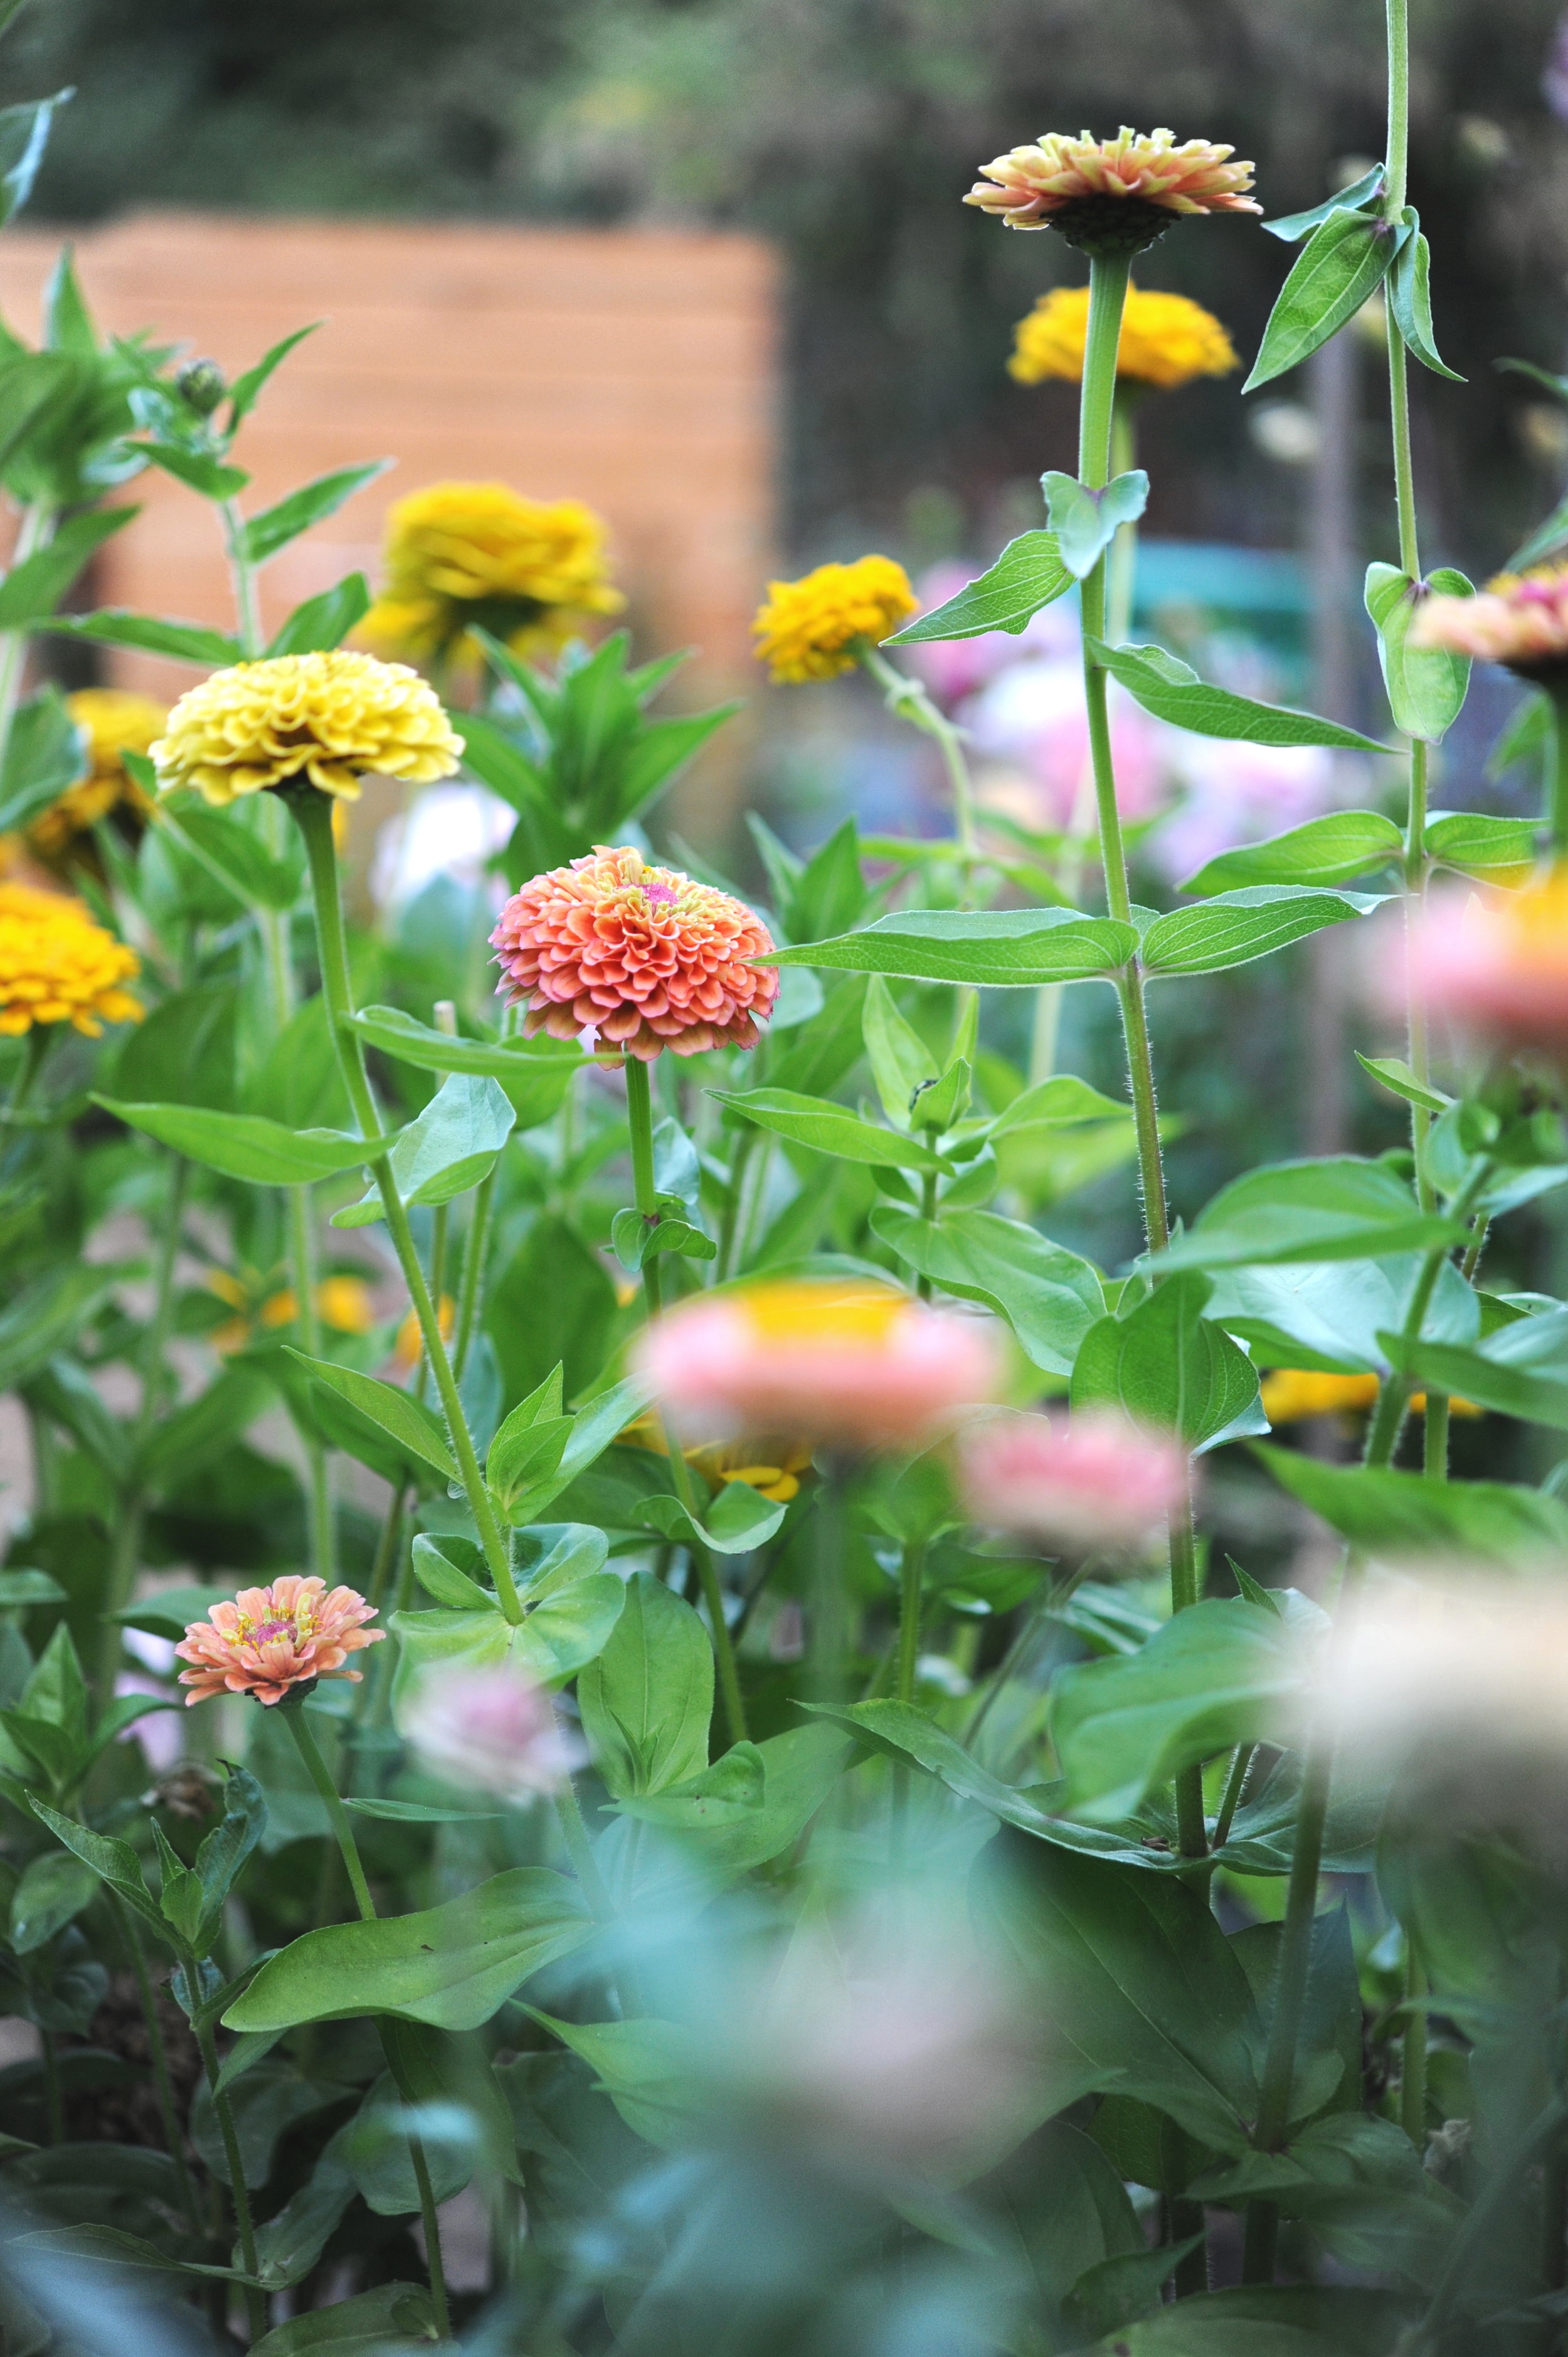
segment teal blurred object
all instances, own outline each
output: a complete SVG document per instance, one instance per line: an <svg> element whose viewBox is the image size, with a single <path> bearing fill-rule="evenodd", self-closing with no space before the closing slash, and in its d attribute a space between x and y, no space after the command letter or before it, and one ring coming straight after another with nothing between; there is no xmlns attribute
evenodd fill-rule
<svg viewBox="0 0 1568 2357"><path fill-rule="evenodd" d="M1144 538L1138 546L1133 609L1140 621L1150 619L1162 608L1176 604L1200 607L1225 613L1275 617L1305 617L1312 611L1312 588L1305 565L1293 554L1226 544Z"/></svg>

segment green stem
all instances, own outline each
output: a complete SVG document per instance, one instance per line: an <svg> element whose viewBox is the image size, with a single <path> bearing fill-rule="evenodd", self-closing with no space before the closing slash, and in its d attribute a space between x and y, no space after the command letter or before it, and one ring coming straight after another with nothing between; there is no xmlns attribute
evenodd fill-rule
<svg viewBox="0 0 1568 2357"><path fill-rule="evenodd" d="M896 1698L908 1705L915 1699L922 1615L922 1598L926 1548L923 1544L909 1544L904 1547L901 1573Z"/></svg>
<svg viewBox="0 0 1568 2357"><path fill-rule="evenodd" d="M318 1749L303 1704L292 1703L283 1713L306 1771L323 1803L344 1865L361 1921L376 1920L376 1910L361 1862L350 1818ZM424 2231L433 2303L440 2339L451 2337L438 2216L422 2139L410 2128L406 2134ZM380 2024L388 2068L406 2106L412 2106L417 2098L403 2070L392 2040Z"/></svg>
<svg viewBox="0 0 1568 2357"><path fill-rule="evenodd" d="M14 1126L32 1093L54 1040L56 1026L34 1023L28 1030L24 1051L0 1115L0 1135L6 1133Z"/></svg>
<svg viewBox="0 0 1568 2357"><path fill-rule="evenodd" d="M1412 2006L1402 2036L1402 2060L1401 2098L1401 2124L1419 2156L1424 2154L1426 2146L1427 2021L1424 2007ZM1405 1993L1407 1999L1418 1998L1423 1993L1424 1980L1408 1927Z"/></svg>
<svg viewBox="0 0 1568 2357"><path fill-rule="evenodd" d="M1111 644L1125 644L1131 629L1134 599L1138 541L1137 524L1130 522L1119 526L1109 554L1106 640ZM1111 467L1112 477L1133 470L1137 463L1135 425L1137 388L1130 382L1119 383L1113 404Z"/></svg>
<svg viewBox="0 0 1568 2357"><path fill-rule="evenodd" d="M220 2089L220 2070L211 2022L203 2022L199 2017L193 2022L229 2170L231 2194L243 2271L253 2277L258 2271L254 2230L242 2159L228 2092ZM252 2341L260 2338L267 2329L265 2300L259 2288L248 2284L243 2290ZM187 1964L187 1978L194 1989L196 1978L194 1964Z"/></svg>
<svg viewBox="0 0 1568 2357"><path fill-rule="evenodd" d="M506 1547L479 1466L432 1299L387 1156L383 1150L366 1158L381 1197L383 1215L407 1286L446 1424L449 1440L503 1614L513 1626L521 1623L523 1615ZM379 1121L358 1034L351 1028L352 999L328 797L310 787L291 789L287 798L305 839L310 872L323 990L340 1067L360 1135L368 1139L379 1137Z"/></svg>
<svg viewBox="0 0 1568 2357"><path fill-rule="evenodd" d="M178 2119L167 2062L166 2049L157 2012L156 1992L147 1969L145 1952L134 1917L114 1891L103 1886L133 1968L148 2040L153 2073L166 2144L175 2172L180 2201L192 2232L199 2236L202 2231L201 2217L186 2157L184 2133Z"/></svg>
<svg viewBox="0 0 1568 2357"><path fill-rule="evenodd" d="M245 659L255 659L263 653L263 644L255 568L244 552L245 521L235 500L222 501L220 511L235 600L240 643Z"/></svg>
<svg viewBox="0 0 1568 2357"><path fill-rule="evenodd" d="M1369 1428L1363 1461L1368 1467L1385 1468L1391 1461L1398 1443L1412 1386L1411 1376L1395 1367L1384 1380ZM1423 1322L1448 1254L1446 1245L1437 1245L1429 1252L1423 1264L1402 1329L1401 1340L1407 1348L1420 1341ZM1451 1207L1449 1217L1458 1225L1466 1222L1491 1175L1491 1162L1483 1159L1474 1167L1466 1185Z"/></svg>
<svg viewBox="0 0 1568 2357"><path fill-rule="evenodd" d="M847 1533L843 1472L831 1458L822 1464L817 1504L819 1528L811 1583L811 1605L807 1635L811 1695L816 1701L837 1704L844 1699L847 1671L847 1635L844 1583Z"/></svg>
<svg viewBox="0 0 1568 2357"><path fill-rule="evenodd" d="M476 1191L467 1233L453 1348L453 1371L460 1383L465 1372L476 1331L497 1174L493 1166Z"/></svg>
<svg viewBox="0 0 1568 2357"><path fill-rule="evenodd" d="M26 629L0 631L0 764L4 763L20 696L29 635ZM15 571L27 558L43 549L52 539L59 510L54 502L40 500L29 502L23 510L10 570Z"/></svg>
<svg viewBox="0 0 1568 2357"><path fill-rule="evenodd" d="M1423 1454L1423 1472L1428 1480L1444 1483L1448 1478L1448 1448L1450 1427L1450 1395L1428 1389L1426 1395Z"/></svg>
<svg viewBox="0 0 1568 2357"><path fill-rule="evenodd" d="M568 1778L554 1797L557 1814L574 1871L594 1916L602 1924L614 1921L615 1910L596 1860L575 1789Z"/></svg>
<svg viewBox="0 0 1568 2357"><path fill-rule="evenodd" d="M725 1613L723 1586L711 1551L694 1539L692 1549L707 1609L720 1693L731 1743L748 1740L747 1723L736 1657ZM628 1056L625 1072L635 1204L650 1238L659 1222L654 1168L651 1091L649 1069L639 1059ZM691 1469L674 1430L661 1416L661 1426L677 1496L694 1526L701 1527L700 1506ZM641 1267L648 1318L656 1319L661 1308L661 1280L659 1254L646 1253Z"/></svg>
<svg viewBox="0 0 1568 2357"><path fill-rule="evenodd" d="M181 1157L171 1157L168 1198L155 1265L153 1309L139 1354L142 1395L131 1431L131 1463L138 1463L170 1387L167 1357L174 1309L174 1282L191 1165ZM114 1615L131 1600L139 1565L145 1500L140 1480L134 1475L118 1502L102 1620L98 1675L101 1707L112 1698L121 1660L124 1632Z"/></svg>
<svg viewBox="0 0 1568 2357"><path fill-rule="evenodd" d="M62 2089L54 2034L47 2029L40 2029L40 2050L46 2100L47 2140L50 2147L61 2145L65 2139L65 2122Z"/></svg>
<svg viewBox="0 0 1568 2357"><path fill-rule="evenodd" d="M1256 1748L1254 1744L1241 1743L1235 1750L1215 1826L1212 1846L1213 1851L1218 1853L1227 1842Z"/></svg>
<svg viewBox="0 0 1568 2357"><path fill-rule="evenodd" d="M1387 144L1386 158L1388 180L1383 209L1384 218L1396 223L1400 221L1406 200L1409 122L1409 71L1410 64L1408 0L1387 0L1387 53L1388 73Z"/></svg>
<svg viewBox="0 0 1568 2357"><path fill-rule="evenodd" d="M961 730L937 707L922 683L899 671L869 640L857 642L861 664L883 689L888 710L933 738L939 747L952 793L956 841L965 865L961 906L970 906L972 889L972 866L980 856L973 802L973 791Z"/></svg>
<svg viewBox="0 0 1568 2357"><path fill-rule="evenodd" d="M1568 854L1568 691L1552 694L1552 725L1548 751L1546 807L1543 815L1547 855L1555 861Z"/></svg>

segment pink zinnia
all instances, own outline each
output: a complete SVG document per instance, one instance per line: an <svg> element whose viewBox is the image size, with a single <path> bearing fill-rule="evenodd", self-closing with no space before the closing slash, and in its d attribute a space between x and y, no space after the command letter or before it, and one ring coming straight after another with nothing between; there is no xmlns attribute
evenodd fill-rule
<svg viewBox="0 0 1568 2357"><path fill-rule="evenodd" d="M1409 945L1410 989L1432 1015L1448 1019L1460 1030L1506 1048L1563 1050L1568 1047L1568 866L1530 888L1455 907L1455 894L1433 899L1412 928ZM1389 998L1396 996L1395 958L1384 980Z"/></svg>
<svg viewBox="0 0 1568 2357"><path fill-rule="evenodd" d="M195 1666L181 1673L179 1682L190 1687L187 1706L225 1692L252 1695L267 1706L278 1703L291 1688L326 1676L360 1680L360 1672L343 1667L349 1654L381 1641L385 1632L361 1627L377 1611L356 1590L342 1585L328 1593L320 1577L284 1576L269 1587L247 1589L212 1608L211 1620L190 1623L175 1652Z"/></svg>
<svg viewBox="0 0 1568 2357"><path fill-rule="evenodd" d="M743 902L675 871L646 866L634 849L599 847L591 855L534 878L506 903L492 936L508 1002L529 1006L524 1032L575 1040L585 1033L650 1063L665 1049L688 1056L724 1046L756 1047L757 1020L768 1015L779 985L777 972L747 963L774 948L767 930Z"/></svg>
<svg viewBox="0 0 1568 2357"><path fill-rule="evenodd" d="M999 1372L998 1353L990 1324L972 1316L936 1310L877 1283L804 1280L758 1284L725 1296L697 1297L667 1313L646 1333L639 1355L675 1425L693 1438L721 1440L746 1432L784 1432L847 1450L921 1443L958 1408L993 1397Z"/></svg>
<svg viewBox="0 0 1568 2357"><path fill-rule="evenodd" d="M1059 1415L1011 1415L986 1419L966 1433L961 1454L963 1485L972 1515L981 1523L1023 1533L1080 1552L1094 1550L1131 1551L1142 1545L1186 1495L1187 1456L1175 1439L1148 1433L1109 1411L1085 1411L1068 1418Z"/></svg>
<svg viewBox="0 0 1568 2357"><path fill-rule="evenodd" d="M404 1730L427 1766L453 1785L472 1787L519 1804L562 1789L572 1770L585 1760L585 1749L559 1725L549 1694L516 1669L499 1665L469 1671L434 1672L425 1678L403 1719Z"/></svg>

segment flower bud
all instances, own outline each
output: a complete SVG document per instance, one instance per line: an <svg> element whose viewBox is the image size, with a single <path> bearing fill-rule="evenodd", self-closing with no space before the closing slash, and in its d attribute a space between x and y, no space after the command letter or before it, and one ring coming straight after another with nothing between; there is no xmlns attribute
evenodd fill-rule
<svg viewBox="0 0 1568 2357"><path fill-rule="evenodd" d="M190 407L205 417L212 414L228 395L229 388L223 371L215 360L204 358L188 361L177 371L175 381L177 390Z"/></svg>

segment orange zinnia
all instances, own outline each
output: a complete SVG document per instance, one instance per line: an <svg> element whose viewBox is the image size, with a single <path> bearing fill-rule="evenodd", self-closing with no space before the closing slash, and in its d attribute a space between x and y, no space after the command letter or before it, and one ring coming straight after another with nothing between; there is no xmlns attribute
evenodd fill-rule
<svg viewBox="0 0 1568 2357"><path fill-rule="evenodd" d="M288 1575L264 1587L244 1590L212 1608L211 1620L190 1624L176 1653L195 1666L180 1673L180 1683L190 1687L187 1706L226 1692L252 1695L266 1706L278 1703L292 1688L326 1676L359 1681L361 1673L343 1666L349 1654L381 1641L385 1632L361 1627L377 1612L356 1590L342 1585L328 1592L321 1577Z"/></svg>
<svg viewBox="0 0 1568 2357"><path fill-rule="evenodd" d="M1050 134L980 167L982 176L962 201L1000 216L1005 226L1019 230L1055 229L1070 242L1091 253L1130 253L1150 244L1180 215L1262 211L1246 191L1251 185L1252 165L1230 162L1233 148L1195 139L1177 145L1168 128L1139 135L1124 125L1114 141L1097 141L1087 131L1078 138Z"/></svg>

